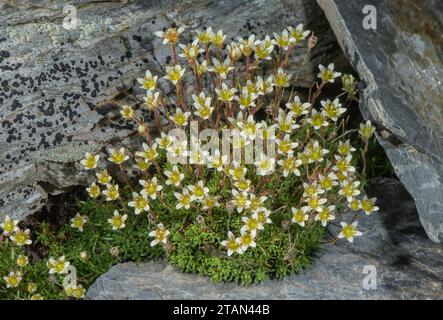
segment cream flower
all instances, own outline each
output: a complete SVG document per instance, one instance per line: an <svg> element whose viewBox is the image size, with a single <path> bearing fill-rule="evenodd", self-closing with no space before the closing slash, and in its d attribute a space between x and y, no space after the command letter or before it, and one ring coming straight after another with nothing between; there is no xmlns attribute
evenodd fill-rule
<svg viewBox="0 0 443 320"><path fill-rule="evenodd" d="M204 31L197 31L197 38L199 41L200 42L206 45L209 45L211 42L214 35L212 28L213 27L209 27Z"/></svg>
<svg viewBox="0 0 443 320"><path fill-rule="evenodd" d="M361 209L368 215L370 215L372 212L380 210L378 206L375 206L376 200L376 198L369 198L365 195L361 200Z"/></svg>
<svg viewBox="0 0 443 320"><path fill-rule="evenodd" d="M310 140L312 141L306 146L305 152L308 156L309 163L316 162L322 162L324 158L323 157L330 152L326 149L322 149L318 141L314 140L315 141Z"/></svg>
<svg viewBox="0 0 443 320"><path fill-rule="evenodd" d="M346 156L350 154L356 150L355 148L351 146L350 141L351 140L346 140L348 141L344 142L340 140L339 142L338 149L339 154L343 156Z"/></svg>
<svg viewBox="0 0 443 320"><path fill-rule="evenodd" d="M139 183L144 187L140 193L142 196L149 197L154 200L157 198L157 194L163 189L163 186L158 184L158 182L157 177L153 177L150 181L140 180L139 179Z"/></svg>
<svg viewBox="0 0 443 320"><path fill-rule="evenodd" d="M303 182L304 191L303 196L304 197L312 197L317 196L324 193L326 191L319 187L317 181L315 181L309 184L305 182Z"/></svg>
<svg viewBox="0 0 443 320"><path fill-rule="evenodd" d="M209 192L209 188L208 188L204 186L204 181L200 179L196 185L191 185L187 186L187 189L191 192L194 199L196 199L200 200L207 196L207 195Z"/></svg>
<svg viewBox="0 0 443 320"><path fill-rule="evenodd" d="M248 208L250 204L250 202L248 194L246 191L240 192L234 189L231 190L233 197L232 202L233 204L236 208L239 213Z"/></svg>
<svg viewBox="0 0 443 320"><path fill-rule="evenodd" d="M177 43L178 43L180 34L184 31L184 27L179 27L178 29L176 28L169 28L164 31L157 31L156 30L155 35L163 39L163 44L169 44L173 45Z"/></svg>
<svg viewBox="0 0 443 320"><path fill-rule="evenodd" d="M100 196L101 192L100 188L96 183L92 183L89 187L86 188L86 190L91 198L98 198Z"/></svg>
<svg viewBox="0 0 443 320"><path fill-rule="evenodd" d="M271 211L267 209L264 209L254 213L258 214L257 215L257 219L259 223L263 225L266 224L271 224L272 222L272 221L269 217L271 213Z"/></svg>
<svg viewBox="0 0 443 320"><path fill-rule="evenodd" d="M275 44L277 45L285 51L286 51L291 47L292 43L290 39L290 36L287 30L283 30L282 34L280 35L276 33L273 33L275 40Z"/></svg>
<svg viewBox="0 0 443 320"><path fill-rule="evenodd" d="M295 174L296 176L300 176L300 172L298 168L302 163L303 162L299 159L294 158L292 154L291 154L286 157L286 158L278 160L278 164L283 168L283 176L286 177L290 174Z"/></svg>
<svg viewBox="0 0 443 320"><path fill-rule="evenodd" d="M49 270L49 274L64 274L68 272L68 269L70 265L70 261L66 261L65 256L62 256L57 259L53 257L50 257L46 265Z"/></svg>
<svg viewBox="0 0 443 320"><path fill-rule="evenodd" d="M223 169L223 165L226 164L227 164L228 156L226 155L221 155L219 150L217 148L214 153L214 155L209 155L207 156L208 164L208 168L213 168L219 172L221 172Z"/></svg>
<svg viewBox="0 0 443 320"><path fill-rule="evenodd" d="M217 33L212 33L211 36L211 40L212 44L216 46L217 47L222 48L224 43L224 41L226 37L226 35L223 35L223 31L222 30L218 30Z"/></svg>
<svg viewBox="0 0 443 320"><path fill-rule="evenodd" d="M298 117L302 115L305 115L309 113L309 109L311 106L311 104L306 102L307 103L302 103L300 100L299 96L295 96L292 102L290 102L286 103L286 107L292 112L294 116Z"/></svg>
<svg viewBox="0 0 443 320"><path fill-rule="evenodd" d="M18 271L11 271L9 274L9 275L3 277L3 278L6 283L6 287L9 288L17 288L22 280L22 276L20 272Z"/></svg>
<svg viewBox="0 0 443 320"><path fill-rule="evenodd" d="M359 222L355 221L351 224L350 225L344 222L341 222L342 229L338 236L338 238L345 238L350 242L352 243L354 238L354 237L363 235L362 234L362 232L358 231L357 228L358 223Z"/></svg>
<svg viewBox="0 0 443 320"><path fill-rule="evenodd" d="M0 227L3 231L3 235L8 236L19 230L18 226L19 220L10 218L10 216L8 215L6 215Z"/></svg>
<svg viewBox="0 0 443 320"><path fill-rule="evenodd" d="M121 164L130 158L129 157L126 153L125 155L125 150L123 147L118 150L113 149L109 149L110 156L108 159L109 161L114 163L117 164Z"/></svg>
<svg viewBox="0 0 443 320"><path fill-rule="evenodd" d="M355 181L346 180L341 183L341 188L339 191L339 195L342 195L346 197L348 202L352 201L354 197L360 194L360 190L359 192L358 187L360 185L360 181Z"/></svg>
<svg viewBox="0 0 443 320"><path fill-rule="evenodd" d="M167 242L167 237L169 236L170 232L166 229L164 227L162 223L158 223L157 226L156 230L150 232L149 235L150 237L154 237L154 240L151 241L150 246L152 247L160 243L166 244Z"/></svg>
<svg viewBox="0 0 443 320"><path fill-rule="evenodd" d="M273 75L270 75L265 81L261 76L257 76L255 87L256 87L256 92L254 92L258 95L265 95L269 94L273 92L273 88L275 84L275 79Z"/></svg>
<svg viewBox="0 0 443 320"><path fill-rule="evenodd" d="M168 80L170 80L175 86L180 81L183 76L185 72L185 69L180 66L182 65L176 65L172 66L167 66L166 69L166 75L163 77Z"/></svg>
<svg viewBox="0 0 443 320"><path fill-rule="evenodd" d="M244 224L241 229L241 233L246 231L251 233L251 235L255 237L258 231L264 229L264 227L258 220L258 213L253 213L251 217L242 217L242 221Z"/></svg>
<svg viewBox="0 0 443 320"><path fill-rule="evenodd" d="M231 66L231 61L228 57L222 64L218 59L214 58L213 59L213 66L207 70L216 73L221 79L225 80L229 72L235 68Z"/></svg>
<svg viewBox="0 0 443 320"><path fill-rule="evenodd" d="M150 110L155 110L159 108L160 104L160 94L161 93L157 92L148 91L143 99L144 101L144 105Z"/></svg>
<svg viewBox="0 0 443 320"><path fill-rule="evenodd" d="M303 227L305 226L305 222L309 219L309 215L306 213L308 212L306 207L302 207L304 208L291 208L292 214L293 214L292 218L292 222L295 223L296 223Z"/></svg>
<svg viewBox="0 0 443 320"><path fill-rule="evenodd" d="M253 34L246 38L244 38L238 37L237 39L239 43L239 45L241 49L243 54L247 57L248 57L252 54L253 50L253 48L256 42L255 39L255 35Z"/></svg>
<svg viewBox="0 0 443 320"><path fill-rule="evenodd" d="M310 211L316 211L320 212L323 210L322 205L326 203L328 199L324 198L318 198L320 197L316 195L314 196L308 197L304 200L307 204L306 208Z"/></svg>
<svg viewBox="0 0 443 320"><path fill-rule="evenodd" d="M143 151L141 152L136 152L136 155L145 159L148 161L154 161L158 156L157 147L157 143L153 143L152 146L149 146L145 143L142 144Z"/></svg>
<svg viewBox="0 0 443 320"><path fill-rule="evenodd" d="M361 123L359 133L361 137L363 140L367 140L371 138L374 133L375 129L375 128L371 123L369 120L365 123Z"/></svg>
<svg viewBox="0 0 443 320"><path fill-rule="evenodd" d="M226 48L228 55L228 56L231 60L236 61L240 59L242 57L243 53L239 45L235 42L231 42Z"/></svg>
<svg viewBox="0 0 443 320"><path fill-rule="evenodd" d="M122 215L116 210L114 210L113 216L106 221L112 226L112 230L117 230L125 228L125 222L127 218L127 214Z"/></svg>
<svg viewBox="0 0 443 320"><path fill-rule="evenodd" d="M292 26L286 28L288 29L290 36L290 41L295 44L300 42L306 38L310 33L310 31L308 30L303 30L303 24L299 24L295 27L297 28L290 27Z"/></svg>
<svg viewBox="0 0 443 320"><path fill-rule="evenodd" d="M123 105L121 108L120 113L124 119L133 119L135 114L133 109L132 106L128 105Z"/></svg>
<svg viewBox="0 0 443 320"><path fill-rule="evenodd" d="M259 160L253 163L256 167L256 173L261 176L268 175L273 173L275 169L275 158L272 158L262 154Z"/></svg>
<svg viewBox="0 0 443 320"><path fill-rule="evenodd" d="M256 247L255 236L250 232L246 230L241 230L241 235L239 239L240 241L241 248L243 252L246 251L249 247L254 248Z"/></svg>
<svg viewBox="0 0 443 320"><path fill-rule="evenodd" d="M235 238L234 234L230 231L228 233L228 240L225 240L221 242L221 245L227 248L227 256L231 256L233 253L242 254L243 252L241 245L241 239L239 238Z"/></svg>
<svg viewBox="0 0 443 320"><path fill-rule="evenodd" d="M137 82L141 84L142 86L140 87L148 91L151 91L156 89L158 76L152 76L151 72L148 70L147 70L144 78L137 78Z"/></svg>
<svg viewBox="0 0 443 320"><path fill-rule="evenodd" d="M170 116L170 118L176 125L181 126L186 126L188 123L188 118L190 117L191 113L189 112L183 112L180 108L176 108L176 111L174 115Z"/></svg>
<svg viewBox="0 0 443 320"><path fill-rule="evenodd" d="M71 222L71 227L76 229L81 232L83 232L84 229L83 228L88 221L88 220L87 216L81 215L78 213L70 220Z"/></svg>
<svg viewBox="0 0 443 320"><path fill-rule="evenodd" d="M321 207L321 209L315 217L314 220L316 221L320 221L323 227L325 227L329 221L333 220L336 218L335 217L332 213L335 208L334 204L330 206L326 207Z"/></svg>
<svg viewBox="0 0 443 320"><path fill-rule="evenodd" d="M248 210L249 210L253 213L257 213L266 210L265 206L264 208L264 203L267 199L267 196L255 196L254 194L250 194L250 204Z"/></svg>
<svg viewBox="0 0 443 320"><path fill-rule="evenodd" d="M325 175L320 174L319 177L319 183L321 188L325 190L331 190L333 187L338 185L337 176L332 172L328 173L330 174L323 176Z"/></svg>
<svg viewBox="0 0 443 320"><path fill-rule="evenodd" d="M280 67L278 70L277 74L274 75L275 79L275 86L278 87L289 87L290 83L289 82L292 77L292 75L287 73Z"/></svg>
<svg viewBox="0 0 443 320"><path fill-rule="evenodd" d="M234 186L240 191L249 191L251 187L251 180L243 178L238 180L237 179L234 183Z"/></svg>
<svg viewBox="0 0 443 320"><path fill-rule="evenodd" d="M322 101L320 102L323 107L321 112L324 115L335 122L339 119L338 118L347 110L344 108L342 108L338 98L337 98L332 101L332 103L328 98L326 101Z"/></svg>
<svg viewBox="0 0 443 320"><path fill-rule="evenodd" d="M228 86L224 83L222 83L222 87L221 89L217 88L215 90L218 96L218 100L225 102L229 102L233 100L235 98L235 94L238 90L234 88L228 88Z"/></svg>
<svg viewBox="0 0 443 320"><path fill-rule="evenodd" d="M333 166L333 170L340 172L346 176L350 173L354 173L355 171L355 167L351 165L352 156L353 155L349 154L347 156L343 157L336 155L334 156L335 160L335 165Z"/></svg>
<svg viewBox="0 0 443 320"><path fill-rule="evenodd" d="M293 149L297 148L299 144L300 143L291 141L291 138L289 134L285 134L283 141L282 139L276 139L276 143L278 147L277 150L278 153L284 155L289 155L293 154L294 150Z"/></svg>
<svg viewBox="0 0 443 320"><path fill-rule="evenodd" d="M277 118L278 128L281 132L290 133L291 133L291 131L300 127L299 125L295 123L293 117L293 113L291 112L286 113L283 109L279 109L278 117Z"/></svg>
<svg viewBox="0 0 443 320"><path fill-rule="evenodd" d="M197 58L200 53L204 52L204 50L198 46L198 39L197 39L192 42L192 43L187 45L179 44L180 48L182 49L182 52L178 55L181 57L185 58L189 61L193 62Z"/></svg>
<svg viewBox="0 0 443 320"><path fill-rule="evenodd" d="M28 265L29 261L28 257L24 255L19 255L16 260L16 262L17 266L22 267L26 267L24 266Z"/></svg>
<svg viewBox="0 0 443 320"><path fill-rule="evenodd" d="M312 108L310 117L307 118L306 121L311 124L314 129L317 130L321 128L322 127L326 127L330 124L326 121L326 117L321 113L317 112L317 110Z"/></svg>
<svg viewBox="0 0 443 320"><path fill-rule="evenodd" d="M103 185L107 185L108 184L112 181L112 177L111 176L107 171L106 169L101 171L97 173L96 172L97 182Z"/></svg>
<svg viewBox="0 0 443 320"><path fill-rule="evenodd" d="M30 245L32 242L30 238L30 231L29 229L23 230L25 231L18 229L10 236L11 241L12 241L17 245L19 246Z"/></svg>
<svg viewBox="0 0 443 320"><path fill-rule="evenodd" d="M190 207L195 198L192 194L190 194L188 189L184 188L186 189L183 189L182 193L175 192L174 195L177 198L178 202L176 205L176 209L182 209L180 208L190 209Z"/></svg>
<svg viewBox="0 0 443 320"><path fill-rule="evenodd" d="M319 67L320 72L318 73L318 77L322 79L322 81L327 82L333 83L335 79L336 78L341 76L341 73L339 72L335 72L334 69L334 65L335 64L331 63L327 66L327 68L320 64Z"/></svg>
<svg viewBox="0 0 443 320"><path fill-rule="evenodd" d="M88 170L97 168L96 167L100 157L99 155L94 155L88 152L85 153L85 158L80 161L80 163Z"/></svg>
<svg viewBox="0 0 443 320"><path fill-rule="evenodd" d="M142 191L139 195L136 191L132 193L133 200L129 202L128 203L128 207L130 207L134 208L135 215L138 215L143 212L148 212L150 208L149 203L149 201L146 194Z"/></svg>
<svg viewBox="0 0 443 320"><path fill-rule="evenodd" d="M165 183L167 184L165 185L173 185L177 187L181 184L181 182L184 178L185 177L183 173L181 173L176 165L174 165L171 171L168 170L164 172L165 176L168 178Z"/></svg>
<svg viewBox="0 0 443 320"><path fill-rule="evenodd" d="M218 202L219 196L205 195L205 197L201 200L199 201L201 202L203 206L203 210L211 210L215 207L220 207L220 203Z"/></svg>
<svg viewBox="0 0 443 320"><path fill-rule="evenodd" d="M120 196L119 189L119 185L117 184L109 184L105 187L107 187L103 192L103 193L106 197L106 201L112 201L117 200Z"/></svg>
<svg viewBox="0 0 443 320"><path fill-rule="evenodd" d="M244 110L249 108L251 107L255 107L255 100L257 96L254 94L249 92L247 88L245 87L243 87L240 95L238 96L236 96L233 98L239 102L240 109Z"/></svg>
<svg viewBox="0 0 443 320"><path fill-rule="evenodd" d="M163 132L162 132L160 137L156 138L155 141L158 145L160 149L165 149L165 150L172 144L173 140L173 138Z"/></svg>

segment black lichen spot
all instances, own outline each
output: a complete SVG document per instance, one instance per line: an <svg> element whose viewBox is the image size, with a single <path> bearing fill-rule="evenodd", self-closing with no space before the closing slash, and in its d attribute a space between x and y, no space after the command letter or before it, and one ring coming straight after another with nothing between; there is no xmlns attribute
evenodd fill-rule
<svg viewBox="0 0 443 320"><path fill-rule="evenodd" d="M132 39L133 37L133 41L134 40L140 43L142 41L142 37L137 35L133 35Z"/></svg>

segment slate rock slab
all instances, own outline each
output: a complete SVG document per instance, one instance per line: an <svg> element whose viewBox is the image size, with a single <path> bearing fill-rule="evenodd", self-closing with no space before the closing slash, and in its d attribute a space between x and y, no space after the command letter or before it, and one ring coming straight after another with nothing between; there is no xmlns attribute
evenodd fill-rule
<svg viewBox="0 0 443 320"><path fill-rule="evenodd" d="M381 210L372 216L362 215L358 227L364 234L351 245L346 241L340 241L335 245L324 245L314 259L313 265L300 274L288 277L281 281L268 280L261 284L245 287L227 283L215 284L206 278L198 275L181 273L164 261L154 261L138 264L129 262L114 266L91 286L86 294L88 299L276 299L443 299L443 246L429 241L419 221L413 201L407 192L398 181L390 179L382 179L374 182L371 194L378 197ZM365 289L363 283L368 274L363 273L364 270L376 271L375 278L376 282L366 281L368 285L375 284L376 289Z"/></svg>
<svg viewBox="0 0 443 320"><path fill-rule="evenodd" d="M18 1L0 1L0 216L7 214L19 219L40 209L47 201L48 195L68 191L72 186L88 184L88 180L78 164L85 152L98 152L105 146L117 145L131 134L134 128L119 118L118 105L141 102L143 93L136 81L148 68L157 74L164 74L161 64L170 61L169 49L161 44L161 40L154 37L154 32L175 23L185 26L184 41L194 35L195 30L211 26L217 30L221 27L230 38L255 33L258 37L280 31L288 25L303 23L320 37L319 43L309 61L300 72L299 87L308 87L316 75L314 66L331 61L346 61L321 10L314 1L254 0L203 1L199 0L126 1L58 0L22 0ZM66 29L62 23L71 21L63 11L66 5L75 6L78 20L76 27ZM306 52L302 48L296 52L293 68L298 68Z"/></svg>
<svg viewBox="0 0 443 320"><path fill-rule="evenodd" d="M421 222L430 238L437 243L443 241L443 79L443 1L433 0L419 2L412 0L385 0L369 1L376 9L377 30L364 30L362 23L364 15L361 10L369 2L364 0L349 1L341 0L317 0L324 11L344 52L366 86L362 93L360 107L364 116L377 124L380 133L378 140L385 150L397 175L415 200Z"/></svg>

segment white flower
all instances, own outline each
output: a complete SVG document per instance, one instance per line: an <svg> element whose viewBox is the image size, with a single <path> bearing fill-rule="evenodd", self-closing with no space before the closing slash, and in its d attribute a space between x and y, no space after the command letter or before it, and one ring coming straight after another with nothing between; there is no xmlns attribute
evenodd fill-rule
<svg viewBox="0 0 443 320"><path fill-rule="evenodd" d="M111 182L112 178L109 174L106 169L100 172L96 173L97 181L99 183L103 185L106 185Z"/></svg>
<svg viewBox="0 0 443 320"><path fill-rule="evenodd" d="M314 128L316 130L320 129L322 127L326 127L330 124L326 121L326 117L321 113L317 112L317 110L312 108L310 117L307 118L306 121L311 124Z"/></svg>
<svg viewBox="0 0 443 320"><path fill-rule="evenodd" d="M278 160L278 164L283 168L283 176L286 177L290 174L292 173L299 177L301 173L298 168L302 163L302 160L294 158L292 154L289 154L286 158Z"/></svg>
<svg viewBox="0 0 443 320"><path fill-rule="evenodd" d="M19 230L18 225L19 220L10 218L10 216L8 215L6 215L0 227L3 231L3 235L8 236Z"/></svg>
<svg viewBox="0 0 443 320"><path fill-rule="evenodd" d="M332 188L333 187L338 185L337 176L332 172L329 173L329 174L325 176L321 174L319 176L319 183L321 188L325 190L331 190Z"/></svg>
<svg viewBox="0 0 443 320"><path fill-rule="evenodd" d="M233 197L232 202L236 208L239 213L243 211L245 209L249 207L250 203L249 197L247 192L246 191L240 192L234 189L231 190Z"/></svg>
<svg viewBox="0 0 443 320"><path fill-rule="evenodd" d="M288 30L290 35L290 39L291 43L298 43L303 40L309 35L310 31L308 30L303 30L303 24L298 24L296 28L295 29L292 27L287 27Z"/></svg>
<svg viewBox="0 0 443 320"><path fill-rule="evenodd" d="M156 88L158 76L152 76L151 72L148 70L147 70L144 78L137 78L137 82L138 82L142 85L141 88L146 89L144 90L150 91L154 90Z"/></svg>
<svg viewBox="0 0 443 320"><path fill-rule="evenodd" d="M213 168L220 172L223 170L223 165L227 164L228 160L228 156L226 155L221 155L219 150L217 148L214 153L214 155L209 155L207 156L208 162L208 168Z"/></svg>
<svg viewBox="0 0 443 320"><path fill-rule="evenodd" d="M10 236L11 241L12 241L17 245L19 246L30 245L32 242L30 238L30 231L29 229L23 230L25 231L18 229Z"/></svg>
<svg viewBox="0 0 443 320"><path fill-rule="evenodd" d="M280 154L286 155L287 154L293 154L295 147L296 149L299 144L296 142L291 141L291 138L289 134L286 134L283 140L279 139L276 139L276 143L278 147L276 151Z"/></svg>
<svg viewBox="0 0 443 320"><path fill-rule="evenodd" d="M204 181L200 179L196 185L191 185L187 186L188 190L192 193L192 196L196 199L200 200L207 196L209 192L209 188L208 188L204 186Z"/></svg>
<svg viewBox="0 0 443 320"><path fill-rule="evenodd" d="M253 194L250 194L250 203L249 208L248 208L251 212L256 213L266 210L266 208L264 207L264 203L267 199L267 196L260 196L258 197Z"/></svg>
<svg viewBox="0 0 443 320"><path fill-rule="evenodd" d="M342 182L341 186L341 190L339 190L339 195L347 196L346 197L349 203L352 201L354 197L360 194L360 191L357 189L360 184L360 182L358 181L354 181L346 180Z"/></svg>
<svg viewBox="0 0 443 320"><path fill-rule="evenodd" d="M158 145L160 149L166 149L171 145L173 141L173 137L171 137L163 132L162 132L160 137L156 138L155 141Z"/></svg>
<svg viewBox="0 0 443 320"><path fill-rule="evenodd" d="M189 112L183 112L180 108L176 108L176 110L175 114L169 117L176 125L181 126L186 126L188 123L188 118L190 117L191 113Z"/></svg>
<svg viewBox="0 0 443 320"><path fill-rule="evenodd" d="M341 154L339 155L345 156L349 154L350 154L356 150L355 148L351 146L350 141L351 140L346 140L348 141L344 142L340 140L339 142L338 151Z"/></svg>
<svg viewBox="0 0 443 320"><path fill-rule="evenodd" d="M336 78L341 76L341 73L339 72L335 72L334 69L334 65L335 64L331 63L327 66L327 68L320 64L319 67L320 72L318 73L318 77L322 79L322 81L327 82L333 83L335 79Z"/></svg>
<svg viewBox="0 0 443 320"><path fill-rule="evenodd" d="M307 146L305 150L305 154L306 153L308 157L309 163L316 162L321 162L324 160L324 156L330 152L326 149L322 149L318 141L314 140L315 141L311 141Z"/></svg>
<svg viewBox="0 0 443 320"><path fill-rule="evenodd" d="M330 220L334 220L336 218L335 217L332 213L335 208L334 204L330 206L326 207L321 207L321 209L315 217L315 221L320 221L323 227L325 227Z"/></svg>
<svg viewBox="0 0 443 320"><path fill-rule="evenodd" d="M143 99L144 101L144 105L150 110L157 110L160 105L160 94L161 93L157 92L148 91ZM143 128L142 132L144 130Z"/></svg>
<svg viewBox="0 0 443 320"><path fill-rule="evenodd" d="M299 96L295 96L292 102L290 102L286 103L286 107L297 117L302 116L300 115L305 115L309 113L309 109L311 106L311 104L306 102L307 103L302 103L300 100Z"/></svg>
<svg viewBox="0 0 443 320"><path fill-rule="evenodd" d="M323 210L322 205L326 203L328 199L324 198L319 198L319 196L315 195L316 196L312 196L305 199L305 201L307 204L306 208L310 211L316 211L320 212Z"/></svg>
<svg viewBox="0 0 443 320"><path fill-rule="evenodd" d="M361 205L360 206L363 211L368 215L370 215L372 212L380 210L378 206L375 206L376 200L376 198L369 198L365 195L361 201Z"/></svg>
<svg viewBox="0 0 443 320"><path fill-rule="evenodd" d="M106 187L108 188L102 192L106 197L106 201L113 201L119 198L120 196L119 189L119 185L115 184L108 184Z"/></svg>
<svg viewBox="0 0 443 320"><path fill-rule="evenodd" d="M9 274L9 275L3 277L3 278L6 283L6 287L9 288L14 288L18 287L22 279L22 277L21 273L17 271L18 272L11 271Z"/></svg>
<svg viewBox="0 0 443 320"><path fill-rule="evenodd" d="M335 160L335 165L333 166L333 170L340 172L346 176L348 175L348 172L354 173L355 171L355 167L351 165L352 156L353 155L349 154L347 156L343 157L336 155L334 156Z"/></svg>
<svg viewBox="0 0 443 320"><path fill-rule="evenodd" d="M311 197L319 195L325 193L325 190L321 189L318 185L316 181L310 184L303 182L304 191L303 196L304 197Z"/></svg>
<svg viewBox="0 0 443 320"><path fill-rule="evenodd" d="M230 231L228 233L228 240L225 240L221 242L221 245L227 248L227 255L230 256L234 253L241 254L243 253L243 251L241 247L241 239L239 238L235 238L234 234Z"/></svg>
<svg viewBox="0 0 443 320"><path fill-rule="evenodd" d="M182 65L177 65L173 66L167 66L166 69L166 75L163 77L168 80L170 80L175 86L180 81L183 76L185 72L185 69L180 66Z"/></svg>
<svg viewBox="0 0 443 320"><path fill-rule="evenodd" d="M290 83L289 82L293 75L286 73L280 66L276 74L274 75L275 81L275 86L278 87L289 87Z"/></svg>
<svg viewBox="0 0 443 320"><path fill-rule="evenodd" d="M195 197L191 194L190 194L188 189L184 188L186 189L183 189L182 193L175 192L174 195L178 200L178 202L176 205L176 209L182 209L180 208L190 209L191 204L195 199Z"/></svg>
<svg viewBox="0 0 443 320"><path fill-rule="evenodd" d="M153 143L153 145L151 146L149 146L145 143L142 144L143 150L142 152L136 152L136 156L142 157L148 161L152 161L156 159L158 156L157 147L157 143Z"/></svg>
<svg viewBox="0 0 443 320"><path fill-rule="evenodd" d="M291 131L300 127L299 125L294 123L293 117L293 113L291 112L287 113L283 110L279 108L278 118L277 116L278 129L283 132L287 133L291 133Z"/></svg>
<svg viewBox="0 0 443 320"><path fill-rule="evenodd" d="M184 27L179 27L178 29L176 28L169 28L164 31L157 31L156 30L155 35L163 39L163 44L169 44L173 45L179 42L179 35L184 31Z"/></svg>
<svg viewBox="0 0 443 320"><path fill-rule="evenodd" d="M177 187L179 186L181 182L184 178L184 174L180 172L177 166L175 164L170 172L168 170L164 172L165 176L169 178L164 182L168 185L173 185Z"/></svg>
<svg viewBox="0 0 443 320"><path fill-rule="evenodd" d="M108 223L112 226L112 230L116 230L125 228L125 222L127 218L127 214L122 215L121 216L117 210L114 210L113 217L108 219Z"/></svg>
<svg viewBox="0 0 443 320"><path fill-rule="evenodd" d="M160 243L166 244L167 242L167 237L169 236L170 232L166 229L164 227L162 223L159 223L157 226L156 230L150 232L149 235L150 237L154 237L155 239L151 241L150 246L152 247Z"/></svg>
<svg viewBox="0 0 443 320"><path fill-rule="evenodd" d="M140 194L146 197L149 197L154 200L157 198L157 193L161 191L163 188L163 186L158 184L158 182L157 177L153 177L150 181L140 180L139 179L139 183L143 186L142 192L141 190Z"/></svg>
<svg viewBox="0 0 443 320"><path fill-rule="evenodd" d="M247 250L249 247L254 248L256 247L255 237L253 234L246 230L241 230L241 235L239 239L240 241L241 248L243 252Z"/></svg>
<svg viewBox="0 0 443 320"><path fill-rule="evenodd" d="M253 213L251 217L242 217L242 221L244 224L241 229L241 233L247 231L251 233L251 235L255 237L258 231L259 230L263 230L264 226L258 221L258 213Z"/></svg>
<svg viewBox="0 0 443 320"><path fill-rule="evenodd" d="M332 103L328 98L326 101L322 101L320 102L323 107L321 113L330 119L336 122L338 119L346 110L345 108L342 108L338 98L337 98L332 101Z"/></svg>
<svg viewBox="0 0 443 320"><path fill-rule="evenodd" d="M197 58L200 53L204 52L204 50L198 46L198 39L195 39L192 43L187 45L179 44L179 45L182 50L182 51L179 55L179 56L187 59L192 62Z"/></svg>
<svg viewBox="0 0 443 320"><path fill-rule="evenodd" d="M226 35L223 35L223 34L222 30L218 30L217 33L212 33L211 36L211 40L212 44L220 48L222 48L224 43L225 37L226 39Z"/></svg>
<svg viewBox="0 0 443 320"><path fill-rule="evenodd" d="M47 263L47 267L49 270L49 274L64 274L68 272L68 269L70 265L70 262L65 260L65 256L62 256L57 259L53 258L55 257L50 257Z"/></svg>
<svg viewBox="0 0 443 320"><path fill-rule="evenodd" d="M217 88L215 90L218 96L218 100L220 100L224 102L229 102L233 100L235 96L235 94L238 90L235 88L228 88L226 84L224 83L222 83L222 87L221 89Z"/></svg>
<svg viewBox="0 0 443 320"><path fill-rule="evenodd" d="M239 102L240 109L244 110L253 107L255 107L255 100L257 96L256 94L252 93L250 93L246 87L243 87L240 95L238 96L236 96L233 98Z"/></svg>
<svg viewBox="0 0 443 320"><path fill-rule="evenodd" d="M225 60L222 64L218 59L214 58L213 59L213 66L207 70L216 73L221 79L225 80L229 72L230 71L234 69L235 68L231 66L231 62L230 58L225 59Z"/></svg>
<svg viewBox="0 0 443 320"><path fill-rule="evenodd" d="M281 48L285 51L287 51L292 44L291 39L290 41L290 36L287 30L283 30L282 34L280 35L276 33L273 33L275 39L275 43Z"/></svg>
<svg viewBox="0 0 443 320"><path fill-rule="evenodd" d="M352 243L354 238L354 237L363 235L362 234L362 232L358 231L357 228L358 223L359 222L355 221L350 225L344 222L341 222L342 229L338 236L338 238L345 238L350 242Z"/></svg>
<svg viewBox="0 0 443 320"><path fill-rule="evenodd" d="M257 76L257 78L255 86L257 90L256 94L259 95L264 95L269 94L273 92L273 88L275 84L275 79L273 75L270 75L265 81L261 76Z"/></svg>
<svg viewBox="0 0 443 320"><path fill-rule="evenodd" d="M211 210L215 207L220 207L220 203L218 202L219 196L215 196L207 195L200 201L203 205L203 210Z"/></svg>
<svg viewBox="0 0 443 320"><path fill-rule="evenodd" d="M264 175L268 175L273 173L275 168L275 158L267 157L268 156L262 154L260 160L254 162L254 166L255 165L257 170L257 174L262 176Z"/></svg>
<svg viewBox="0 0 443 320"><path fill-rule="evenodd" d="M130 207L134 208L135 214L138 215L142 212L145 211L145 212L149 211L150 208L149 203L146 192L142 192L146 190L144 188L140 194L136 193L138 192L133 192L132 194L133 200L129 202L128 203L128 207Z"/></svg>
<svg viewBox="0 0 443 320"><path fill-rule="evenodd" d="M78 213L70 220L71 222L71 227L77 229L81 232L83 232L83 228L85 224L86 224L88 220L87 216L81 215Z"/></svg>
<svg viewBox="0 0 443 320"><path fill-rule="evenodd" d="M97 168L96 167L100 157L99 155L94 155L88 152L85 153L85 158L80 161L80 163L88 170Z"/></svg>
<svg viewBox="0 0 443 320"><path fill-rule="evenodd" d="M359 133L363 140L367 140L372 137L373 134L375 130L375 127L370 123L372 122L368 120L366 123L361 123Z"/></svg>
<svg viewBox="0 0 443 320"><path fill-rule="evenodd" d="M292 214L293 214L292 218L292 222L295 223L296 223L303 227L305 226L305 222L309 219L309 215L307 213L308 211L306 207L302 207L304 208L291 208Z"/></svg>
<svg viewBox="0 0 443 320"><path fill-rule="evenodd" d="M119 148L121 149L117 150L110 148L112 149L109 149L110 156L108 159L109 161L114 163L117 164L121 164L130 158L129 157L129 156L125 154L125 149L123 148Z"/></svg>

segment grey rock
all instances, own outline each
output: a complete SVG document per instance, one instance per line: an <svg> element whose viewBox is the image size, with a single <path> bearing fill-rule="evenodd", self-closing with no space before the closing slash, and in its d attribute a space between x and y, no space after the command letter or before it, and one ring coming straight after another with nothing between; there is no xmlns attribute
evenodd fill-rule
<svg viewBox="0 0 443 320"><path fill-rule="evenodd" d="M319 43L309 61L301 71L298 86L308 88L315 76L314 66L320 63L346 61L321 10L314 1L254 0L206 1L202 0L126 1L55 0L25 0L21 1L0 1L0 216L8 214L16 218L21 218L40 209L45 204L49 193L53 194L69 190L71 186L88 184L88 178L78 164L85 151L98 152L106 145L117 144L128 137L134 128L118 119L118 106L125 103L135 103L141 100L143 92L137 88L135 79L144 75L146 68L163 75L161 64L168 60L168 48L161 45L160 39L155 39L154 32L174 23L188 27L183 37L189 39L195 30L211 26L215 29L222 28L230 37L255 33L259 36L282 30L285 26L303 23L321 37ZM65 28L70 21L63 12L65 5L75 6L78 22L74 28ZM294 69L300 65L306 51L300 48L295 55Z"/></svg>
<svg viewBox="0 0 443 320"><path fill-rule="evenodd" d="M282 281L269 280L257 285L245 287L230 283L214 284L207 278L193 274L183 274L164 261L153 261L137 264L129 262L114 266L106 273L97 279L87 292L87 299L255 299L443 299L443 246L432 242L427 237L418 219L413 200L398 181L390 179L383 179L374 182L371 195L378 197L379 212L369 216L361 214L358 228L363 232L362 236L355 239L353 245L345 241L324 245L313 259L313 265L299 274L287 277ZM368 275L364 271L375 272L375 282L366 282L375 284L376 289L365 289L363 283Z"/></svg>
<svg viewBox="0 0 443 320"><path fill-rule="evenodd" d="M380 133L377 138L386 151L397 175L414 198L422 224L430 238L437 243L443 241L443 59L443 35L443 1L433 0L418 2L411 0L385 0L371 1L377 10L377 30L367 30L362 27L363 16L362 10L368 1L317 0L327 17L345 54L366 84L362 93L360 107L364 116L377 124Z"/></svg>

